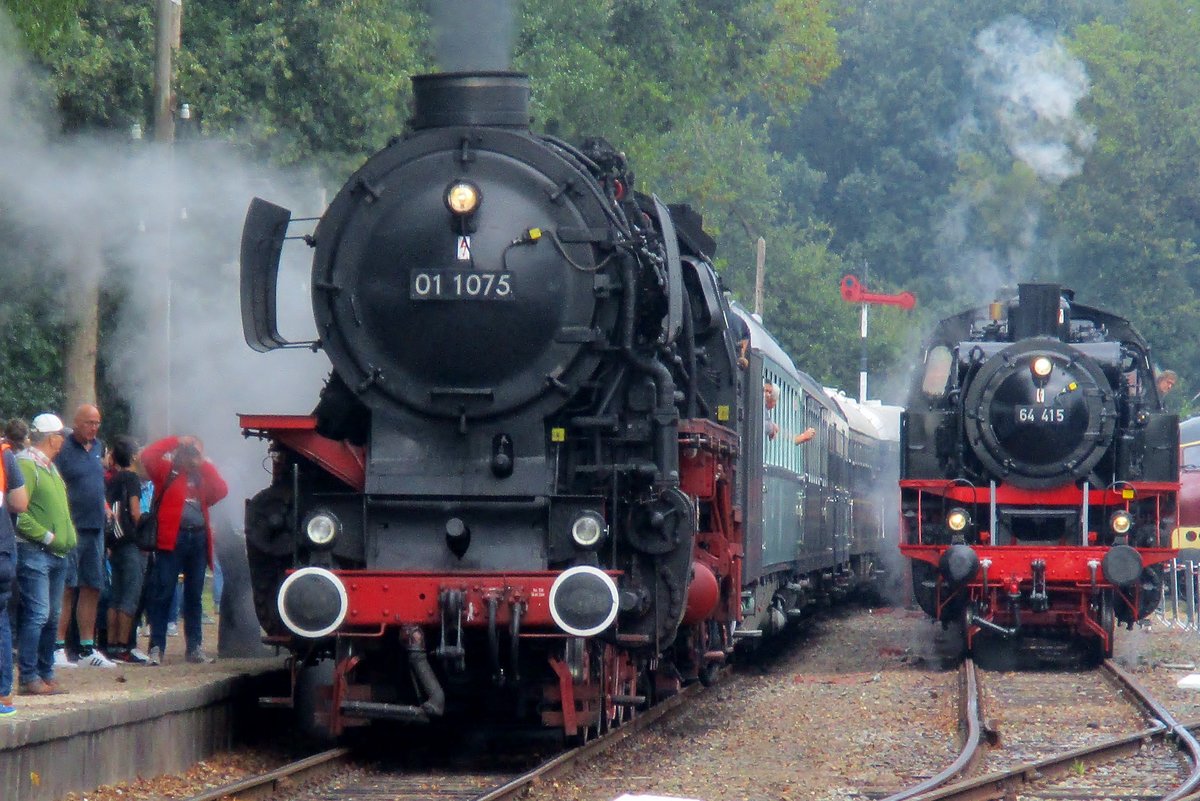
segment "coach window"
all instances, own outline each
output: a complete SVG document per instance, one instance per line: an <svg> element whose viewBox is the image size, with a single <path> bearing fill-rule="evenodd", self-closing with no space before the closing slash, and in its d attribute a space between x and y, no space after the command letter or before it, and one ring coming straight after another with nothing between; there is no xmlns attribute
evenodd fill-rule
<svg viewBox="0 0 1200 801"><path fill-rule="evenodd" d="M809 454L810 458L809 467L814 476L821 476L822 460L821 453L824 441L824 431L822 425L821 408L818 402L814 396L812 403L811 411L811 424L817 433L809 443L810 449Z"/></svg>
<svg viewBox="0 0 1200 801"><path fill-rule="evenodd" d="M777 438L780 449L780 466L790 470L790 452L784 444L788 438L788 432L790 428L790 420L789 413L791 388L790 384L784 383L781 387L780 407L778 411L778 421L780 425L780 432Z"/></svg>
<svg viewBox="0 0 1200 801"><path fill-rule="evenodd" d="M785 437L787 441L782 445L785 449L787 466L792 472L797 472L797 464L796 449L792 444L791 439L794 435L797 422L796 407L797 403L795 386L788 385L785 398L787 424L785 429L787 433Z"/></svg>
<svg viewBox="0 0 1200 801"><path fill-rule="evenodd" d="M764 414L763 423L764 445L764 463L771 465L779 465L779 440L778 431L780 411L778 407L778 401L780 393L780 384L778 376L770 371L764 371Z"/></svg>
<svg viewBox="0 0 1200 801"><path fill-rule="evenodd" d="M828 480L830 476L830 456L831 436L830 417L827 410L821 409L821 425L820 430L821 434L820 455L820 471L821 475L824 479Z"/></svg>
<svg viewBox="0 0 1200 801"><path fill-rule="evenodd" d="M944 345L937 345L929 350L926 355L925 366L925 371L922 384L923 393L932 398L942 397L946 392L953 356L949 348Z"/></svg>

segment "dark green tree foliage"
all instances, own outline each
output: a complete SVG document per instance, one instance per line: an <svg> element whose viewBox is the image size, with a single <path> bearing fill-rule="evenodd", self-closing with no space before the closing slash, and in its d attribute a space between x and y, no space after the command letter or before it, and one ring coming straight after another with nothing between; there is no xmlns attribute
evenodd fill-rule
<svg viewBox="0 0 1200 801"><path fill-rule="evenodd" d="M31 49L52 76L63 130L69 132L85 128L123 128L147 118L150 110L153 69L153 3L129 3L118 0L79 0L56 4L60 12L42 20L35 14L19 14L15 20L27 30Z"/></svg>
<svg viewBox="0 0 1200 801"><path fill-rule="evenodd" d="M2 5L16 29L20 31L26 48L35 55L44 56L53 50L58 37L62 30L71 24L86 0L3 0Z"/></svg>
<svg viewBox="0 0 1200 801"><path fill-rule="evenodd" d="M1064 234L1064 273L1090 298L1101 298L1130 318L1151 341L1160 365L1178 370L1181 380L1175 394L1190 397L1200 385L1200 351L1196 348L1195 326L1200 317L1200 255L1196 252L1200 231L1200 183L1196 178L1200 155L1200 59L1200 3L1195 0L1141 0L1130 4L1128 19L1118 26L1097 23L1078 30L1073 49L1086 63L1094 86L1085 112L1098 129L1098 139L1078 179L1065 186L1057 205Z"/></svg>
<svg viewBox="0 0 1200 801"><path fill-rule="evenodd" d="M59 409L63 401L61 386L62 376L62 353L69 332L64 326L50 322L57 318L49 298L37 298L27 294L19 300L10 298L0 303L0 325L7 334L0 338L0 421L19 416L28 419L42 411Z"/></svg>
<svg viewBox="0 0 1200 801"><path fill-rule="evenodd" d="M893 284L914 290L925 305L942 303L954 296L940 238L964 195L983 186L984 175L1016 186L1022 181L1005 149L985 130L973 142L962 143L960 124L973 107L973 89L968 71L976 34L1006 16L1020 15L1035 28L1066 33L1079 23L1103 14L1113 15L1120 4L1010 0L908 0L888 3L847 0L837 24L843 55L842 66L815 91L811 102L778 127L774 144L786 155L804 160L827 177L816 203L816 213L836 231L831 246L854 261L869 260L873 272ZM1005 223L981 219L978 212L967 223L1001 237Z"/></svg>
<svg viewBox="0 0 1200 801"><path fill-rule="evenodd" d="M313 0L228 0L188 5L184 25L184 47L179 60L179 98L192 101L202 115L207 135L250 141L284 164L314 163L341 172L358 166L362 159L403 129L407 114L409 92L408 75L429 69L423 16L417 0L361 0L330 3Z"/></svg>
<svg viewBox="0 0 1200 801"><path fill-rule="evenodd" d="M762 94L779 104L799 101L837 65L836 40L825 3L818 0L615 0L609 3L580 3L569 0L523 3L513 66L531 74L534 80L534 110L537 126L568 139L600 134L627 150L635 165L659 158L657 137L669 133L694 114L730 106Z"/></svg>

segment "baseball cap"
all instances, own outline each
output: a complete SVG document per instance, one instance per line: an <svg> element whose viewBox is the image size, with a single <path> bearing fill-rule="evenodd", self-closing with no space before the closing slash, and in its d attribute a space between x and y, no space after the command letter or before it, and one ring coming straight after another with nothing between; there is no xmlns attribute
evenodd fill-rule
<svg viewBox="0 0 1200 801"><path fill-rule="evenodd" d="M33 418L30 431L44 434L57 433L68 434L69 430L64 425L62 421L57 415L50 413L42 413Z"/></svg>

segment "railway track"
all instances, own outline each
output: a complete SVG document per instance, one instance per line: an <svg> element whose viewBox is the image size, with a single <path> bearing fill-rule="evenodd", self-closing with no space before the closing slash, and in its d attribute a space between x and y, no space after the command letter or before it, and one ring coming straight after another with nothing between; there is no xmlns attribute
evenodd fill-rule
<svg viewBox="0 0 1200 801"><path fill-rule="evenodd" d="M1005 799L1018 797L1032 801L1087 801L1097 799L1124 799L1130 801L1200 801L1200 745L1192 733L1199 725L1182 726L1135 678L1109 659L1099 670L1086 673L1028 673L995 675L984 683L969 660L962 666L960 721L964 745L955 762L932 778L887 797L886 801L950 799ZM986 722L985 710L996 710L995 726ZM1127 703L1110 703L1114 691Z"/></svg>
<svg viewBox="0 0 1200 801"><path fill-rule="evenodd" d="M302 759L279 768L192 796L185 801L259 801L276 798L309 801L419 801L507 801L536 783L548 781L575 768L628 738L637 735L686 703L704 689L699 685L692 685L604 735L574 749L558 752L530 767L516 768L440 767L436 769L381 767L360 762L350 748L336 748Z"/></svg>

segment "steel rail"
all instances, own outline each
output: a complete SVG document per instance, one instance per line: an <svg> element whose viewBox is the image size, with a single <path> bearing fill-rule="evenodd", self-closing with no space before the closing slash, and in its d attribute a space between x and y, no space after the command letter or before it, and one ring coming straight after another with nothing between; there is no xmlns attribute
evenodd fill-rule
<svg viewBox="0 0 1200 801"><path fill-rule="evenodd" d="M683 705L685 701L701 691L702 685L694 684L683 688L680 692L634 717L615 729L583 745L559 754L528 771L487 790L473 801L500 801L513 798L530 785L561 775L587 759L594 757L632 736L646 729ZM297 761L268 772L236 781L187 798L186 801L257 801L288 791L294 791L294 783L321 778L349 761L353 751L348 748L335 748Z"/></svg>
<svg viewBox="0 0 1200 801"><path fill-rule="evenodd" d="M698 693L704 688L699 684L693 684L685 687L677 694L641 713L619 727L592 741L556 756L501 786L484 793L473 801L505 801L514 798L526 788L539 782L549 780L567 772L581 763L606 751L628 738L643 731L684 704L685 700Z"/></svg>
<svg viewBox="0 0 1200 801"><path fill-rule="evenodd" d="M351 748L339 747L322 752L286 765L277 769L218 787L188 798L187 801L227 801L232 798L247 801L267 798L286 789L286 784L321 778L349 761Z"/></svg>
<svg viewBox="0 0 1200 801"><path fill-rule="evenodd" d="M901 801L919 796L946 784L956 777L967 774L978 761L983 735L983 726L979 688L976 670L973 660L965 659L960 669L960 730L965 730L964 745L958 756L948 767L918 784L887 797L881 801Z"/></svg>
<svg viewBox="0 0 1200 801"><path fill-rule="evenodd" d="M1132 734L1084 747L998 772L947 785L919 797L919 801L943 801L951 798L957 801L977 801L1014 797L1017 786L1065 776L1077 769L1077 765L1103 762L1137 753L1147 742L1165 737L1168 727L1157 721L1153 726Z"/></svg>
<svg viewBox="0 0 1200 801"><path fill-rule="evenodd" d="M1101 665L1121 689L1128 690L1147 715L1153 719L1151 726L1138 732L1111 739L1001 771L947 785L919 796L920 801L974 801L1012 797L1019 786L1064 777L1077 770L1079 765L1098 764L1134 754L1148 743L1174 738L1181 749L1192 755L1193 774L1172 792L1161 797L1161 801L1200 801L1200 796L1186 796L1198 783L1195 753L1187 743L1197 743L1191 732L1198 724L1182 725L1130 674L1109 659Z"/></svg>
<svg viewBox="0 0 1200 801"><path fill-rule="evenodd" d="M1104 663L1104 668L1119 678L1122 683L1127 686L1164 726L1169 729L1169 737L1173 738L1177 747L1182 751L1191 763L1191 770L1187 779L1174 791L1163 797L1162 801L1178 801L1191 793L1200 783L1200 743L1187 728L1179 723L1172 714L1133 677L1109 658Z"/></svg>

